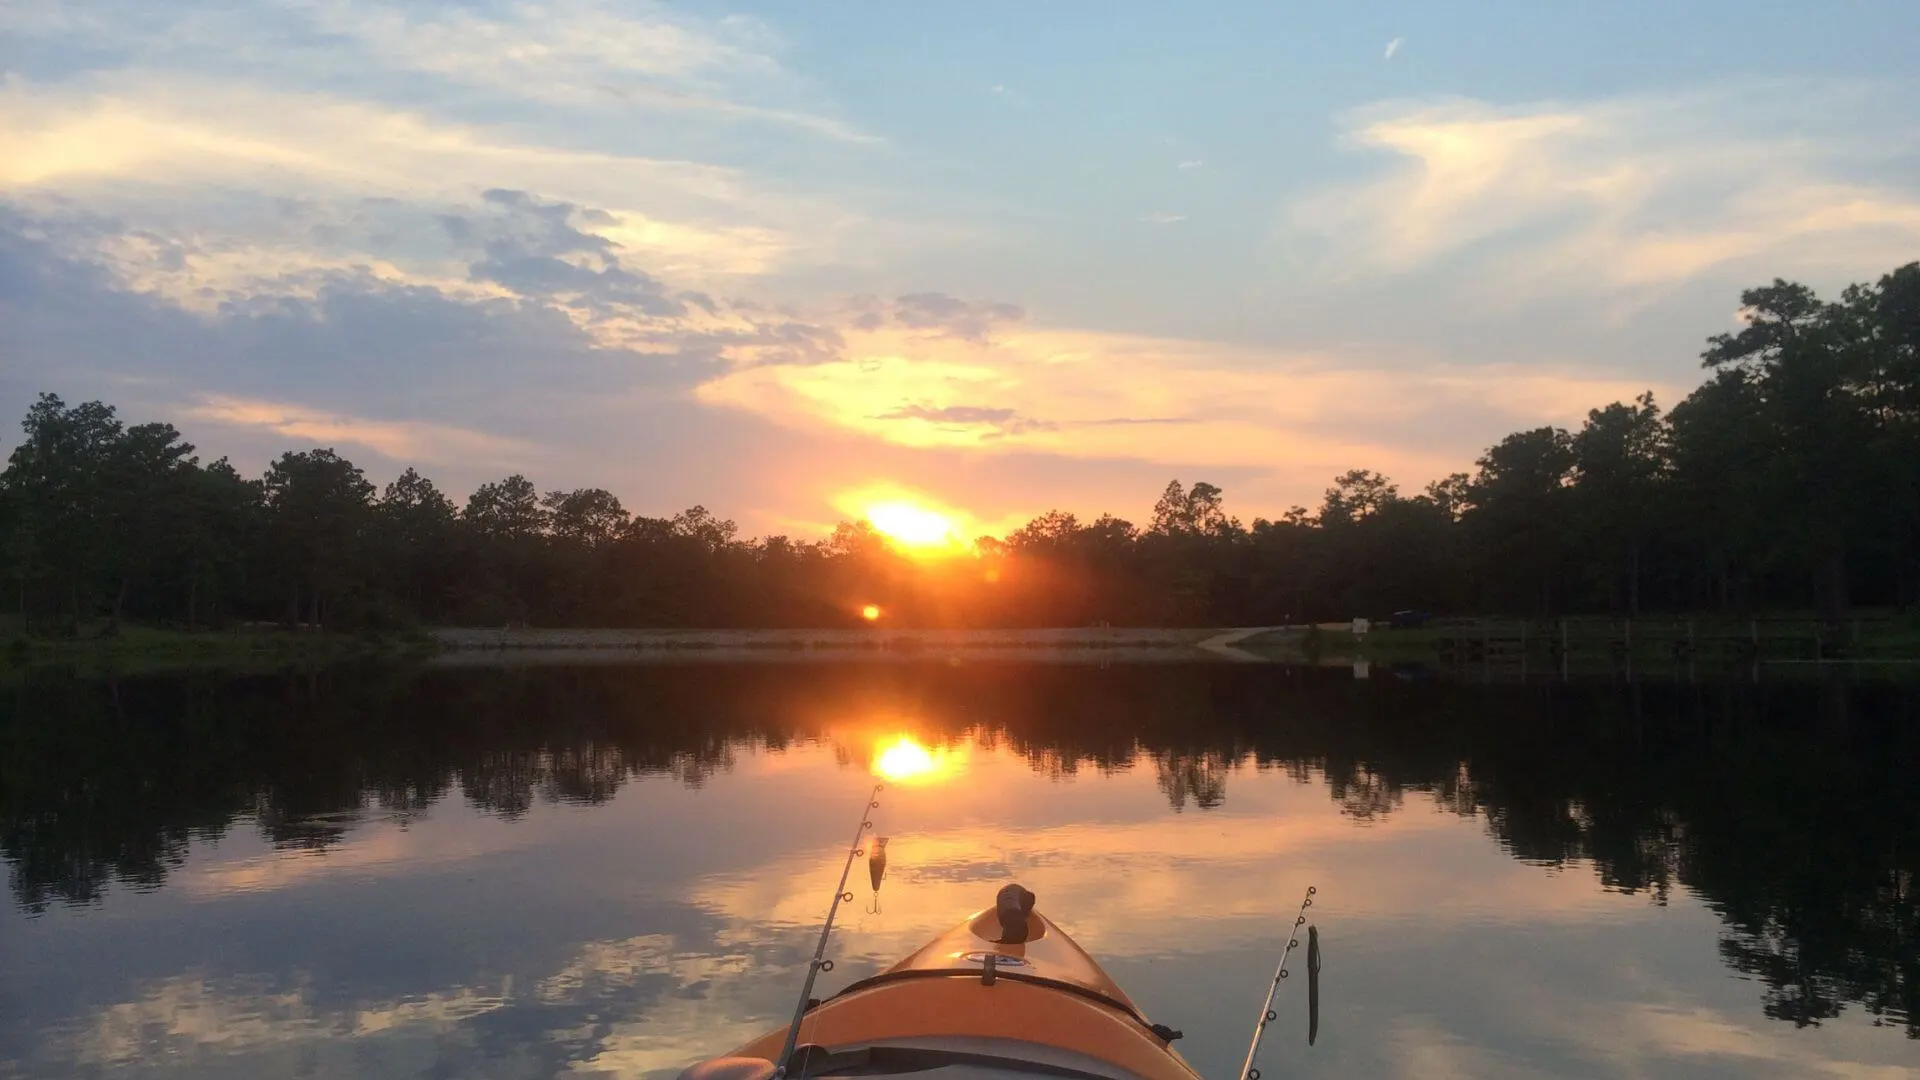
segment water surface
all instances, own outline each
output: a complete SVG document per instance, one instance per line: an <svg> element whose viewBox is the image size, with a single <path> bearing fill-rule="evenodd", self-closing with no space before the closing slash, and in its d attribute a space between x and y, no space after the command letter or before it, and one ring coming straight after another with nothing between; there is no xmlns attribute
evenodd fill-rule
<svg viewBox="0 0 1920 1080"><path fill-rule="evenodd" d="M1179 1047L1207 1077L1232 1077L1293 911L1310 883L1326 952L1320 1039L1306 1046L1303 983L1289 981L1266 1055L1266 1076L1895 1077L1920 1067L1920 901L1920 709L1914 688L1822 673L1719 684L1464 685L1402 673L1263 667L895 663L358 671L253 679L177 678L98 683L39 676L0 697L0 841L12 892L0 914L0 1076L413 1077L663 1076L775 1026L790 1009L878 755L909 737L922 774L889 784L876 815L890 858L877 898L860 863L825 991L880 970L1018 879L1156 1018L1187 1032Z"/></svg>

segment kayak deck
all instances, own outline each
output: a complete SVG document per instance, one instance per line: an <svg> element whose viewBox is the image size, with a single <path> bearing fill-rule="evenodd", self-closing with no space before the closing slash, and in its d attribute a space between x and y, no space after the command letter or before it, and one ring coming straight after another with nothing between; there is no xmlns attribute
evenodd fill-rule
<svg viewBox="0 0 1920 1080"><path fill-rule="evenodd" d="M1025 892L1024 924L1002 925L1006 907L981 911L882 973L855 983L807 1011L802 1020L792 1074L811 1076L939 1075L943 1080L967 1080L1039 1073L1116 1080L1197 1080L1197 1074L1168 1044L1178 1033L1150 1023L1120 987L1060 927L1030 909L1033 894ZM783 1049L787 1028L781 1027L733 1051L732 1055L691 1068L683 1080L762 1080Z"/></svg>

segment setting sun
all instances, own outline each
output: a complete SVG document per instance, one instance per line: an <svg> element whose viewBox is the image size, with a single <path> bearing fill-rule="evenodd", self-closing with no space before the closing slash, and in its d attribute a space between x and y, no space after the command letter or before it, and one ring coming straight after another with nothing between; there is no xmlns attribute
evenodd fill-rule
<svg viewBox="0 0 1920 1080"><path fill-rule="evenodd" d="M966 754L943 747L928 748L909 735L904 734L876 745L870 771L889 782L909 784L933 783L957 774L965 764Z"/></svg>
<svg viewBox="0 0 1920 1080"><path fill-rule="evenodd" d="M866 518L878 532L902 546L918 549L964 546L966 541L954 521L941 512L903 500L876 503L865 510Z"/></svg>
<svg viewBox="0 0 1920 1080"><path fill-rule="evenodd" d="M869 604L860 609L862 618L868 621L877 621L883 612L877 605Z"/></svg>
<svg viewBox="0 0 1920 1080"><path fill-rule="evenodd" d="M944 504L938 500L889 482L877 482L843 492L834 499L834 505L843 513L863 521L897 550L914 556L933 557L960 555L973 551L972 537L981 531L980 524L966 511Z"/></svg>

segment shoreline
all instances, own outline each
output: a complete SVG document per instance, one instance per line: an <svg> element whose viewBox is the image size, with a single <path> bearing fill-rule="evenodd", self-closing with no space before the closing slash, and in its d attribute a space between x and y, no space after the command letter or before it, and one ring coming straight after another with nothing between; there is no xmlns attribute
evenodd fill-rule
<svg viewBox="0 0 1920 1080"><path fill-rule="evenodd" d="M836 662L861 660L914 661L948 658L1074 662L1204 662L1210 660L1265 662L1272 657L1208 646L1227 631L1204 628L1158 629L1145 628L931 629L812 628L732 630L574 630L519 628L444 628L429 632L440 649L430 662L436 666L479 666L509 662L607 664L661 662Z"/></svg>
<svg viewBox="0 0 1920 1080"><path fill-rule="evenodd" d="M1454 619L1415 629L1377 628L1357 637L1348 623L1230 628L1074 627L1068 628L960 629L858 627L761 629L581 629L514 627L442 627L397 634L356 634L259 626L194 631L135 625L68 638L15 637L0 645L0 671L59 666L106 674L196 669L247 672L358 662L423 661L438 666L466 667L505 663L789 662L975 660L1086 663L1327 663L1531 666L1602 663L1729 667L1741 664L1912 663L1920 659L1920 636L1900 620L1881 618L1858 622L1841 648L1824 647L1809 619L1777 617L1771 620L1637 619L1632 627L1606 619L1566 620L1553 624L1497 619Z"/></svg>
<svg viewBox="0 0 1920 1080"><path fill-rule="evenodd" d="M1570 661L1580 664L1733 667L1743 664L1905 664L1920 658L1913 636L1879 619L1839 650L1825 646L1806 620L1778 616L1771 621L1644 618L1630 626L1599 618L1555 621L1559 634L1533 629L1527 620L1469 618L1405 630L1376 625L1371 633L1356 636L1350 623L1244 627L1180 628L1096 627L1009 629L806 628L713 630L661 629L441 628L428 632L437 646L435 665L470 666L501 663L628 663L706 661L759 662L958 659L1045 662L1218 662L1304 664L1381 664L1563 666Z"/></svg>
<svg viewBox="0 0 1920 1080"><path fill-rule="evenodd" d="M743 629L598 629L457 627L430 629L427 633L443 650L652 649L708 649L712 648L854 650L1001 647L1012 648L1181 648L1196 646L1228 631L1206 628L1159 629L1155 628L914 629L836 628Z"/></svg>

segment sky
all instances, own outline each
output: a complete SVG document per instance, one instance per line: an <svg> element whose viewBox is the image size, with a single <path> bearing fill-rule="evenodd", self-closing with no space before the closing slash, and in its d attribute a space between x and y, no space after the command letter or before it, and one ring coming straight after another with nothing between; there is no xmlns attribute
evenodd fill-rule
<svg viewBox="0 0 1920 1080"><path fill-rule="evenodd" d="M698 502L754 534L814 537L879 501L913 501L995 534L1051 508L1143 520L1168 479L1216 483L1243 520L1316 504L1333 476L1352 467L1382 470L1408 493L1471 462L1505 433L1550 423L1576 428L1589 409L1648 390L1669 406L1698 384L1705 338L1737 327L1739 291L1784 276L1829 292L1920 258L1920 7L1908 2L1825 5L1132 3L647 3L634 0L69 0L0 5L0 415L18 418L39 391L117 404L126 420L174 422L202 451L256 472L282 450L331 445L383 483L413 464L455 496L516 471L545 489L606 486L632 511L662 517Z"/></svg>

